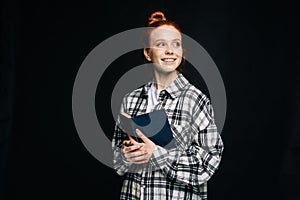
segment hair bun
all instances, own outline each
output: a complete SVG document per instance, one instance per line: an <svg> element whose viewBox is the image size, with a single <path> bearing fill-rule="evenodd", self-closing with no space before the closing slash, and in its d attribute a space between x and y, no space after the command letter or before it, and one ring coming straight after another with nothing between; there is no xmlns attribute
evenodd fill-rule
<svg viewBox="0 0 300 200"><path fill-rule="evenodd" d="M156 22L161 21L166 21L166 18L164 13L160 11L156 11L152 13L151 13L148 19L148 26Z"/></svg>

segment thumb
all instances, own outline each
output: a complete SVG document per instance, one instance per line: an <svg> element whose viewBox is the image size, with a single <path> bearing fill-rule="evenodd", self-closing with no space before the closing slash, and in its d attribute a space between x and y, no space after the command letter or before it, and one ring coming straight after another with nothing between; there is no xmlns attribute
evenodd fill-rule
<svg viewBox="0 0 300 200"><path fill-rule="evenodd" d="M136 129L136 132L138 136L142 139L142 141L146 143L147 142L149 142L149 139L138 129Z"/></svg>
<svg viewBox="0 0 300 200"><path fill-rule="evenodd" d="M135 142L136 142L132 137L132 136L128 134L129 139L132 144Z"/></svg>

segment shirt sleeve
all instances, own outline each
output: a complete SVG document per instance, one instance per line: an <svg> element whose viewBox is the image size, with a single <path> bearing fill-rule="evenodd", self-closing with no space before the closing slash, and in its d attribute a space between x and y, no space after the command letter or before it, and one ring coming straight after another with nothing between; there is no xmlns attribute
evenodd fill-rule
<svg viewBox="0 0 300 200"><path fill-rule="evenodd" d="M191 125L185 127L177 134L186 135L193 135L191 142L183 151L182 148L177 148L172 150L168 150L159 146L154 152L150 161L153 168L157 169L157 168L161 169L165 176L185 184L194 186L202 184L208 181L217 170L221 160L221 157L224 146L216 125L214 121L214 115L212 107L208 99L204 105L205 106L198 105L194 107ZM176 156L171 156L175 154Z"/></svg>
<svg viewBox="0 0 300 200"><path fill-rule="evenodd" d="M129 139L127 133L123 132L119 127L120 121L119 115L116 122L115 123L114 132L112 140L113 160L113 167L120 176L121 176L128 172L138 172L144 169L146 165L147 164L140 165L142 164L134 164L127 161L122 150L123 148L123 141ZM120 113L126 111L127 100L126 96L125 96L121 105L120 109Z"/></svg>
<svg viewBox="0 0 300 200"><path fill-rule="evenodd" d="M117 174L122 175L126 173L132 164L126 160L122 151L123 145L123 141L126 140L126 136L128 136L119 128L118 123L119 125L119 115L115 124L113 137L112 140L113 160L113 166L117 173ZM120 108L120 112L123 112L125 108L126 103L126 99L124 98Z"/></svg>
<svg viewBox="0 0 300 200"><path fill-rule="evenodd" d="M125 137L123 135L123 133L117 125L117 123L115 126L113 140L112 139L113 157L113 166L117 173L117 174L122 175L126 173L131 165L131 163L127 161L126 160L122 151L123 146L122 141L126 140L121 138Z"/></svg>

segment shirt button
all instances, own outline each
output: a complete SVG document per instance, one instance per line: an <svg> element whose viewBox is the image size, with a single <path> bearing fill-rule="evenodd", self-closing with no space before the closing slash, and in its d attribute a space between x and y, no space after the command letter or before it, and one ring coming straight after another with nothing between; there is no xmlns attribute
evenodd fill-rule
<svg viewBox="0 0 300 200"><path fill-rule="evenodd" d="M142 185L142 188L145 189L147 187L144 185Z"/></svg>

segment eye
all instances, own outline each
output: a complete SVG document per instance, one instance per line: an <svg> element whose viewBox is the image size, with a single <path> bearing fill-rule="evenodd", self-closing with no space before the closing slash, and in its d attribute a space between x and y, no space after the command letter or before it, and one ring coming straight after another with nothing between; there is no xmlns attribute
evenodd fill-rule
<svg viewBox="0 0 300 200"><path fill-rule="evenodd" d="M160 42L156 44L156 47L165 47L167 45L163 42Z"/></svg>
<svg viewBox="0 0 300 200"><path fill-rule="evenodd" d="M180 47L181 47L181 43L179 42L175 42L174 41L173 46L177 48Z"/></svg>

